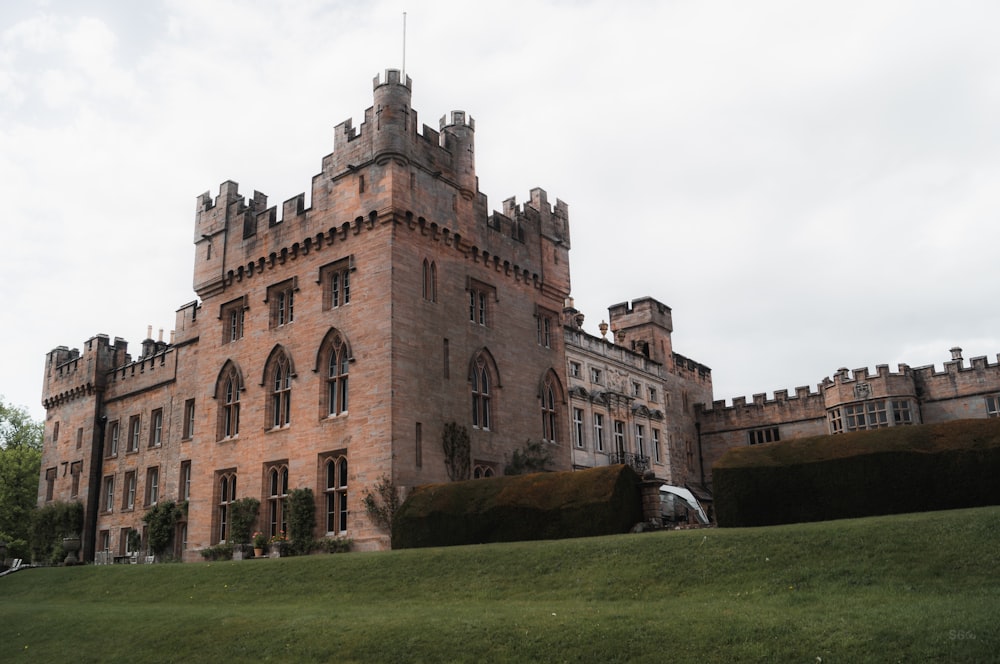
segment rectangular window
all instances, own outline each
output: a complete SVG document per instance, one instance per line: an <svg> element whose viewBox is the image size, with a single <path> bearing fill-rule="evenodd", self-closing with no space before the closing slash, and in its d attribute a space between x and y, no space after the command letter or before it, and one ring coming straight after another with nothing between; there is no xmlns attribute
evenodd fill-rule
<svg viewBox="0 0 1000 664"><path fill-rule="evenodd" d="M778 427L769 427L749 431L747 432L749 445L753 445L780 441Z"/></svg>
<svg viewBox="0 0 1000 664"><path fill-rule="evenodd" d="M54 496L54 486L57 475L57 468L53 467L46 470L45 476L46 482L46 501L52 501Z"/></svg>
<svg viewBox="0 0 1000 664"><path fill-rule="evenodd" d="M654 459L655 463L660 464L662 463L662 454L660 432L658 429L652 429L652 439Z"/></svg>
<svg viewBox="0 0 1000 664"><path fill-rule="evenodd" d="M190 500L191 478L191 460L181 461L179 484L179 501L185 501Z"/></svg>
<svg viewBox="0 0 1000 664"><path fill-rule="evenodd" d="M632 384L632 392L633 396L638 397L642 396L642 387L640 383L633 381Z"/></svg>
<svg viewBox="0 0 1000 664"><path fill-rule="evenodd" d="M147 469L145 503L146 506L151 506L156 504L158 500L159 478L158 471L158 467L151 467Z"/></svg>
<svg viewBox="0 0 1000 664"><path fill-rule="evenodd" d="M653 387L649 387L649 394L648 401L652 403L656 403L657 399L657 390Z"/></svg>
<svg viewBox="0 0 1000 664"><path fill-rule="evenodd" d="M133 453L138 451L139 447L141 424L141 415L134 415L130 417L129 426L129 447L128 451Z"/></svg>
<svg viewBox="0 0 1000 664"><path fill-rule="evenodd" d="M536 315L536 322L537 344L545 348L551 348L551 343L552 315L546 312L539 311Z"/></svg>
<svg viewBox="0 0 1000 664"><path fill-rule="evenodd" d="M247 297L245 296L238 299L222 305L220 312L220 318L222 322L223 336L223 344L233 343L243 338L244 332L245 312L247 308Z"/></svg>
<svg viewBox="0 0 1000 664"><path fill-rule="evenodd" d="M891 402L893 414L893 420L895 425L905 425L912 424L912 418L910 404L909 400L894 400Z"/></svg>
<svg viewBox="0 0 1000 664"><path fill-rule="evenodd" d="M60 426L60 422L56 421L53 426L52 439L53 444L58 441L59 432Z"/></svg>
<svg viewBox="0 0 1000 664"><path fill-rule="evenodd" d="M184 412L183 439L188 440L193 437L195 421L195 399L189 399L185 401Z"/></svg>
<svg viewBox="0 0 1000 664"><path fill-rule="evenodd" d="M613 425L614 427L614 442L615 452L620 455L624 455L626 451L625 448L625 423L619 420L615 420Z"/></svg>
<svg viewBox="0 0 1000 664"><path fill-rule="evenodd" d="M578 379L581 375L581 367L580 363L571 361L570 364L570 376Z"/></svg>
<svg viewBox="0 0 1000 664"><path fill-rule="evenodd" d="M578 408L573 408L573 422L574 442L577 448L583 449L585 447L583 421L584 414L582 409Z"/></svg>
<svg viewBox="0 0 1000 664"><path fill-rule="evenodd" d="M82 449L83 435L84 431L82 427L77 429L76 444L76 449Z"/></svg>
<svg viewBox="0 0 1000 664"><path fill-rule="evenodd" d="M496 301L496 289L488 284L469 278L467 288L469 303L469 321L477 325L488 327L492 325L492 317L491 304Z"/></svg>
<svg viewBox="0 0 1000 664"><path fill-rule="evenodd" d="M71 498L76 498L79 494L80 477L82 474L82 461L75 461L70 465L71 481Z"/></svg>
<svg viewBox="0 0 1000 664"><path fill-rule="evenodd" d="M881 399L843 406L846 431L872 430L889 426L885 400Z"/></svg>
<svg viewBox="0 0 1000 664"><path fill-rule="evenodd" d="M603 414L595 413L594 416L595 451L602 452L605 450L603 434L604 422Z"/></svg>
<svg viewBox="0 0 1000 664"><path fill-rule="evenodd" d="M101 530L99 534L98 543L98 550L106 554L110 551L110 530Z"/></svg>
<svg viewBox="0 0 1000 664"><path fill-rule="evenodd" d="M843 431L841 412L839 408L833 408L829 413L830 433L835 434L842 433Z"/></svg>
<svg viewBox="0 0 1000 664"><path fill-rule="evenodd" d="M988 396L985 398L987 417L1000 417L1000 396L993 395L995 396Z"/></svg>
<svg viewBox="0 0 1000 664"><path fill-rule="evenodd" d="M118 453L118 449L120 434L120 424L118 420L115 420L108 425L108 437L107 452L106 456L111 457L116 457Z"/></svg>
<svg viewBox="0 0 1000 664"><path fill-rule="evenodd" d="M694 471L695 467L694 458L694 451L692 442L689 440L685 440L685 452L687 471Z"/></svg>
<svg viewBox="0 0 1000 664"><path fill-rule="evenodd" d="M122 556L130 556L134 553L138 553L138 551L132 551L132 538L128 536L132 533L132 528L122 528L118 534L119 539L118 546Z"/></svg>
<svg viewBox="0 0 1000 664"><path fill-rule="evenodd" d="M320 268L319 279L323 293L323 309L328 310L349 304L351 300L351 274L355 269L352 255L327 264Z"/></svg>
<svg viewBox="0 0 1000 664"><path fill-rule="evenodd" d="M591 376L591 382L595 384L602 384L602 373L600 369L596 368L591 368L590 372Z"/></svg>
<svg viewBox="0 0 1000 664"><path fill-rule="evenodd" d="M151 423L149 437L149 447L158 447L162 445L163 413L162 409L157 409L152 411L151 416Z"/></svg>
<svg viewBox="0 0 1000 664"><path fill-rule="evenodd" d="M415 428L415 465L418 469L422 467L422 423L417 422Z"/></svg>
<svg viewBox="0 0 1000 664"><path fill-rule="evenodd" d="M113 511L114 497L114 476L112 475L104 478L102 496L102 504L101 509L105 512L109 512Z"/></svg>
<svg viewBox="0 0 1000 664"><path fill-rule="evenodd" d="M287 325L294 321L294 294L298 289L296 277L268 287L266 300L269 305L269 327L273 329Z"/></svg>
<svg viewBox="0 0 1000 664"><path fill-rule="evenodd" d="M644 438L644 426L640 424L635 424L635 443L637 456L646 456Z"/></svg>
<svg viewBox="0 0 1000 664"><path fill-rule="evenodd" d="M134 509L136 486L136 473L134 470L125 472L122 510L130 510Z"/></svg>

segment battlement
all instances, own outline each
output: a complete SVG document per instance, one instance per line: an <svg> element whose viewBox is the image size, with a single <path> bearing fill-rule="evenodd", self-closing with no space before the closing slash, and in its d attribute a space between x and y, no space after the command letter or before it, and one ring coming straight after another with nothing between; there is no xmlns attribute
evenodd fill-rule
<svg viewBox="0 0 1000 664"><path fill-rule="evenodd" d="M672 355L674 368L677 373L687 373L698 379L699 381L711 383L711 369L707 366L674 352Z"/></svg>
<svg viewBox="0 0 1000 664"><path fill-rule="evenodd" d="M45 375L43 389L43 405L48 408L62 402L103 390L105 386L105 373L117 362L127 357L127 342L117 337L112 345L108 336L102 333L86 340L82 354L79 349L69 349L64 346L57 347L47 354Z"/></svg>
<svg viewBox="0 0 1000 664"><path fill-rule="evenodd" d="M795 387L794 394L790 396L787 389L775 390L772 399L767 399L767 393L754 393L749 402L745 396L733 397L729 407L725 399L713 401L710 408L703 404L696 404L696 411L707 414L720 411L738 411L748 409L773 406L791 401L800 401L812 399L822 399L823 395L821 389L812 392L808 386Z"/></svg>
<svg viewBox="0 0 1000 664"><path fill-rule="evenodd" d="M845 367L838 369L834 374L832 380L829 377L824 379L823 384L827 385L831 384L838 385L854 384L858 382L863 382L875 379L879 379L884 380L895 377L901 378L910 376L910 370L907 364L899 364L897 372L890 372L888 365L880 364L875 367L875 373L870 373L867 367L860 368L850 371Z"/></svg>
<svg viewBox="0 0 1000 664"><path fill-rule="evenodd" d="M150 352L133 361L129 358L125 364L115 367L108 372L105 400L111 400L159 386L176 380L178 365L178 354L176 348L165 344L151 346Z"/></svg>
<svg viewBox="0 0 1000 664"><path fill-rule="evenodd" d="M402 86L408 90L412 90L412 82L411 77L405 75L405 81L400 70L392 69L385 70L385 77L383 80L380 75L376 75L373 79L373 89L376 90L380 87L389 85Z"/></svg>
<svg viewBox="0 0 1000 664"><path fill-rule="evenodd" d="M556 243L566 249L570 248L568 204L557 198L555 205L550 205L547 198L547 193L544 189L536 187L530 191L530 201L520 205L513 196L503 200L502 213L494 211L487 221L488 227L521 242L527 237L540 235Z"/></svg>

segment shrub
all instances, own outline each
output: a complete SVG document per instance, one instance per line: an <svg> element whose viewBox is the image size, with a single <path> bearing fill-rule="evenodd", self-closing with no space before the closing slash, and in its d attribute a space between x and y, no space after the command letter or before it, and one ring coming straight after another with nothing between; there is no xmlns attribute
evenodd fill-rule
<svg viewBox="0 0 1000 664"><path fill-rule="evenodd" d="M228 560L232 559L234 546L230 543L222 543L217 545L207 547L200 550L200 553L205 560L213 561L224 560Z"/></svg>
<svg viewBox="0 0 1000 664"><path fill-rule="evenodd" d="M626 532L642 519L638 477L630 467L617 465L572 472L540 473L416 487L397 511L393 521L392 548L401 548L592 536Z"/></svg>
<svg viewBox="0 0 1000 664"><path fill-rule="evenodd" d="M55 501L47 504L33 512L31 524L31 541L30 546L34 562L56 564L63 559L62 539L65 537L80 536L83 527L84 515L84 508L81 502L67 502Z"/></svg>
<svg viewBox="0 0 1000 664"><path fill-rule="evenodd" d="M712 468L716 515L719 526L754 526L1000 504L1000 484L995 479L1000 469L1000 421L983 419L889 428L880 430L794 440L781 443L729 450Z"/></svg>
<svg viewBox="0 0 1000 664"><path fill-rule="evenodd" d="M285 502L289 534L291 541L288 546L292 554L299 555L307 554L313 546L313 534L315 527L315 499L311 488L291 489Z"/></svg>
<svg viewBox="0 0 1000 664"><path fill-rule="evenodd" d="M390 477L384 475L374 487L374 492L368 491L363 500L367 515L373 524L385 530L391 535L392 521L394 515L400 504L399 491Z"/></svg>
<svg viewBox="0 0 1000 664"><path fill-rule="evenodd" d="M173 501L163 501L158 503L143 516L143 520L147 525L148 543L149 553L153 555L160 555L168 548L173 538L176 524L183 517L183 510Z"/></svg>
<svg viewBox="0 0 1000 664"><path fill-rule="evenodd" d="M335 537L333 538L322 538L314 541L312 551L335 554L336 553L344 553L349 552L353 544L353 540L345 537Z"/></svg>
<svg viewBox="0 0 1000 664"><path fill-rule="evenodd" d="M249 542L251 532L258 515L260 502L255 498L247 497L235 501L230 504L230 541L236 544L244 544Z"/></svg>
<svg viewBox="0 0 1000 664"><path fill-rule="evenodd" d="M552 462L552 455L546 444L540 441L529 441L519 450L514 450L511 458L504 467L504 475L517 475L547 471L549 466Z"/></svg>

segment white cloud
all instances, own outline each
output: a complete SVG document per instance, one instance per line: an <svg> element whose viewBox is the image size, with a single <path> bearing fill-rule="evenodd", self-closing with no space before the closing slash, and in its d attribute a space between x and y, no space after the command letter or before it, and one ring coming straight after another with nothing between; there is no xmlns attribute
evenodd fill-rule
<svg viewBox="0 0 1000 664"><path fill-rule="evenodd" d="M944 361L951 345L963 345L967 357L1000 351L999 315L990 305L998 278L990 254L1000 238L992 213L1000 156L996 119L1000 100L1000 48L992 34L1000 9L988 2L850 2L828 5L794 2L489 2L472 12L439 1L408 7L396 2L53 1L0 8L0 125L0 166L10 256L0 264L0 296L26 319L5 332L0 393L39 412L43 354L56 345L78 346L98 331L139 343L147 326L171 328L174 308L189 300L194 199L226 179L236 179L246 195L262 189L274 204L307 190L324 154L332 150L332 127L351 116L358 123L371 100L371 77L402 63L402 11L407 11L407 63L420 122L436 128L439 116L458 108L476 117L479 182L493 207L538 185L570 204L574 295L593 332L611 303L651 294L674 308L675 349L714 368L717 398L817 383L838 367L902 361L916 365Z"/></svg>

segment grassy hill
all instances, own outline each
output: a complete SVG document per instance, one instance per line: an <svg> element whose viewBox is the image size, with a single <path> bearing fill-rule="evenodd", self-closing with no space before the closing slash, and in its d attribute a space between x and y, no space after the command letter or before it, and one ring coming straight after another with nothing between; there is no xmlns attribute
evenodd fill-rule
<svg viewBox="0 0 1000 664"><path fill-rule="evenodd" d="M0 662L245 662L408 661L673 662L754 661L989 661L1000 649L1000 507L745 529L706 529L580 539L219 563L33 569L0 578Z"/></svg>

